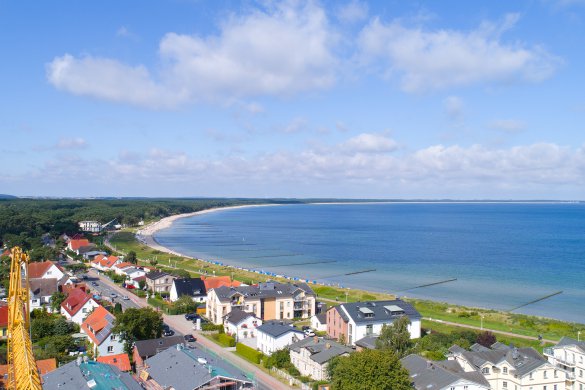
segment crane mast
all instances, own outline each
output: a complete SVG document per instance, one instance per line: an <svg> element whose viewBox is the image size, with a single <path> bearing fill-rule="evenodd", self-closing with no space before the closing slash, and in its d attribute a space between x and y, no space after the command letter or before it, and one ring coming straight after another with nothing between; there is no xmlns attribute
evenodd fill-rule
<svg viewBox="0 0 585 390"><path fill-rule="evenodd" d="M11 250L12 256L10 273L9 300L8 344L9 388L17 390L42 390L40 378L32 350L32 345L29 333L30 325L29 296L28 266L29 258L18 246Z"/></svg>

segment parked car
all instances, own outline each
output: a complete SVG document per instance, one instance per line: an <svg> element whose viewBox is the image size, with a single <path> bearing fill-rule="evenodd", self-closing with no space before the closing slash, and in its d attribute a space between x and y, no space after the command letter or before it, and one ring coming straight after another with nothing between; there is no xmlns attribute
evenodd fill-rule
<svg viewBox="0 0 585 390"><path fill-rule="evenodd" d="M165 337L169 337L174 335L176 333L171 329L167 329L163 331L163 336Z"/></svg>
<svg viewBox="0 0 585 390"><path fill-rule="evenodd" d="M99 286L99 284L98 283L94 281L94 282L91 283L93 287L94 286Z"/></svg>
<svg viewBox="0 0 585 390"><path fill-rule="evenodd" d="M192 335L190 334L188 334L184 336L185 341L188 342L196 342L196 338Z"/></svg>
<svg viewBox="0 0 585 390"><path fill-rule="evenodd" d="M110 295L112 298L116 298L118 295L115 293L113 291Z"/></svg>
<svg viewBox="0 0 585 390"><path fill-rule="evenodd" d="M129 297L125 295L121 298L124 300L129 300Z"/></svg>
<svg viewBox="0 0 585 390"><path fill-rule="evenodd" d="M188 313L184 315L186 320L188 320L192 321L198 317L200 317L195 313Z"/></svg>
<svg viewBox="0 0 585 390"><path fill-rule="evenodd" d="M302 326L302 330L303 332L307 331L311 329L310 326L306 325L304 326Z"/></svg>
<svg viewBox="0 0 585 390"><path fill-rule="evenodd" d="M314 331L311 329L307 329L309 330L305 330L305 332L304 332L307 337L312 337L316 335Z"/></svg>

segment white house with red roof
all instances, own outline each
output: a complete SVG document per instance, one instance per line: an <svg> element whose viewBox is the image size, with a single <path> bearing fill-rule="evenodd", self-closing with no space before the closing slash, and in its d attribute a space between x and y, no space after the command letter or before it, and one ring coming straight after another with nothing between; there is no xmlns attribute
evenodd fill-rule
<svg viewBox="0 0 585 390"><path fill-rule="evenodd" d="M115 270L114 266L122 262L119 257L111 255L109 256L99 255L94 258L91 263L91 267L102 271L106 271Z"/></svg>
<svg viewBox="0 0 585 390"><path fill-rule="evenodd" d="M60 266L56 264L51 261L46 261L42 262L35 262L29 263L28 268L28 275L29 279L34 279L38 278L47 279L55 279L60 280L66 275L64 270Z"/></svg>
<svg viewBox="0 0 585 390"><path fill-rule="evenodd" d="M112 332L115 320L115 316L108 311L104 307L100 305L86 318L81 325L81 331L86 334L87 334L94 348L94 356L104 356L120 354L124 352L124 343L120 336Z"/></svg>
<svg viewBox="0 0 585 390"><path fill-rule="evenodd" d="M89 242L89 240L82 238L78 239L72 239L68 242L67 247L67 249L74 252L79 255L83 252L84 252L84 247L88 249L94 247L95 245Z"/></svg>
<svg viewBox="0 0 585 390"><path fill-rule="evenodd" d="M100 306L98 302L85 292L78 288L76 288L71 290L67 298L62 302L60 311L67 319L80 325L82 324L84 320L92 310Z"/></svg>
<svg viewBox="0 0 585 390"><path fill-rule="evenodd" d="M125 269L131 268L135 266L131 263L127 262L122 262L115 264L112 268L116 274L121 275L125 275L124 270Z"/></svg>

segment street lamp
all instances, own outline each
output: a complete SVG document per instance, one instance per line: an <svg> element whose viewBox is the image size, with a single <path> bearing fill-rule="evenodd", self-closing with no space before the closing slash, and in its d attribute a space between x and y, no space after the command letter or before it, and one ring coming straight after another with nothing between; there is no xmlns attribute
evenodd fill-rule
<svg viewBox="0 0 585 390"><path fill-rule="evenodd" d="M578 342L580 342L580 337L581 331L579 331L577 332L578 338Z"/></svg>
<svg viewBox="0 0 585 390"><path fill-rule="evenodd" d="M481 317L480 328L482 331L483 329L483 323L484 315L482 314L479 316Z"/></svg>

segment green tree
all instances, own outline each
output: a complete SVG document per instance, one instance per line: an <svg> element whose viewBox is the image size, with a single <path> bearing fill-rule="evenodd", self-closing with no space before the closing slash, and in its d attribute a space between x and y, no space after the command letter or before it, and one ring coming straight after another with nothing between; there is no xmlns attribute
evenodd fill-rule
<svg viewBox="0 0 585 390"><path fill-rule="evenodd" d="M155 267L158 263L158 261L154 259L150 259L149 263L150 263L151 266Z"/></svg>
<svg viewBox="0 0 585 390"><path fill-rule="evenodd" d="M135 251L129 251L126 256L125 258L125 262L126 261L133 264L137 264L137 256Z"/></svg>
<svg viewBox="0 0 585 390"><path fill-rule="evenodd" d="M389 350L367 350L360 352L356 352L346 357L338 357L333 359L330 363L328 368L332 386L335 390L368 390L372 389L381 390L412 390L411 381L407 370L403 368L396 354Z"/></svg>
<svg viewBox="0 0 585 390"><path fill-rule="evenodd" d="M192 299L192 298L186 295L183 295L175 301L173 305L177 312L177 314L181 314L194 312L197 308L198 305Z"/></svg>
<svg viewBox="0 0 585 390"><path fill-rule="evenodd" d="M408 329L410 322L409 318L406 316L402 316L396 320L390 325L383 325L381 333L376 342L377 349L390 350L396 353L399 358L406 356L411 351L413 344L410 338L410 333Z"/></svg>
<svg viewBox="0 0 585 390"><path fill-rule="evenodd" d="M66 298L65 294L61 292L57 291L58 292L53 293L51 297L51 306L52 310L58 312L60 309L61 304Z"/></svg>
<svg viewBox="0 0 585 390"><path fill-rule="evenodd" d="M145 308L129 308L125 311L117 315L113 332L120 334L125 343L126 352L130 353L133 341L156 338L160 337L162 332L162 318L161 314L155 311L151 307Z"/></svg>
<svg viewBox="0 0 585 390"><path fill-rule="evenodd" d="M123 310L122 306L120 302L117 302L114 306L113 310L113 314L116 315L118 315L123 312Z"/></svg>
<svg viewBox="0 0 585 390"><path fill-rule="evenodd" d="M285 349L278 350L274 352L268 357L264 361L264 366L269 369L273 367L282 368L289 366L291 362L290 359L290 353L288 349L284 348Z"/></svg>

